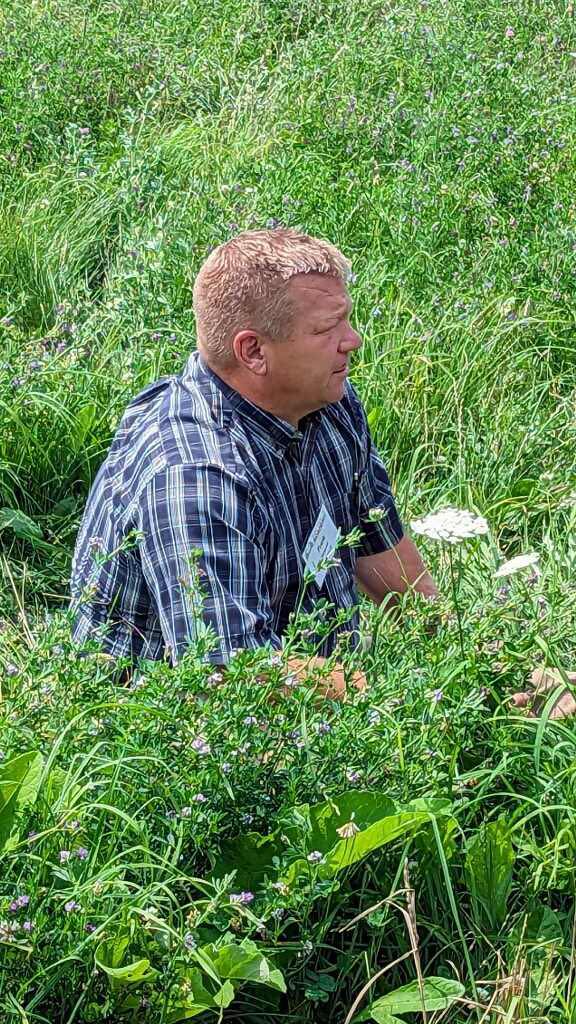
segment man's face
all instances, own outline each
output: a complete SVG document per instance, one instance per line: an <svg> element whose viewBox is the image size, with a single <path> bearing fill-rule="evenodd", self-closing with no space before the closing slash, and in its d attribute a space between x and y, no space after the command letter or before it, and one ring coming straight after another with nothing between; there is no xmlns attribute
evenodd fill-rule
<svg viewBox="0 0 576 1024"><path fill-rule="evenodd" d="M295 275L288 283L288 290L294 309L294 316L290 340L266 343L266 354L268 367L267 386L285 408L292 408L298 418L343 398L350 353L361 346L362 340L349 324L351 302L345 285L338 279L319 273Z"/></svg>

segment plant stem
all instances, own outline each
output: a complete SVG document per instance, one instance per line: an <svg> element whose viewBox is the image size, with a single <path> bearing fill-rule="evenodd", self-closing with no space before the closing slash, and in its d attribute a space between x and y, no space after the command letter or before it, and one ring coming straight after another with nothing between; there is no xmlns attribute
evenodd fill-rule
<svg viewBox="0 0 576 1024"><path fill-rule="evenodd" d="M453 554L451 546L449 546L449 557L451 580L453 600L456 612L459 638L461 652L464 665L466 665L466 654L464 644L464 640L461 615L458 600L458 589L456 584L456 580L453 559Z"/></svg>

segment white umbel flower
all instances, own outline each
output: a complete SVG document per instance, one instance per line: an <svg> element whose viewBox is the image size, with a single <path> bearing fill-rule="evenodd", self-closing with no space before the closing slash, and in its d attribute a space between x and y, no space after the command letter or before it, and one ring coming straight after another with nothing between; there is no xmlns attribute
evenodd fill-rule
<svg viewBox="0 0 576 1024"><path fill-rule="evenodd" d="M413 531L434 540L455 544L479 535L486 534L489 528L486 519L469 511L449 507L430 514L419 520L412 521L410 525Z"/></svg>
<svg viewBox="0 0 576 1024"><path fill-rule="evenodd" d="M532 552L517 556L503 563L494 573L495 577L504 577L512 575L526 568L535 567L539 560L539 553Z"/></svg>

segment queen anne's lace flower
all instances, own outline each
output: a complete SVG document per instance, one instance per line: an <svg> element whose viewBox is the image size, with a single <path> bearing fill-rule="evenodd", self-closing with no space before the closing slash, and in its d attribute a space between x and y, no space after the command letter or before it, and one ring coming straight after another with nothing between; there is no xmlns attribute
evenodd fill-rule
<svg viewBox="0 0 576 1024"><path fill-rule="evenodd" d="M517 556L503 563L494 573L495 577L505 577L516 573L528 567L535 567L539 560L539 554L533 552Z"/></svg>
<svg viewBox="0 0 576 1024"><path fill-rule="evenodd" d="M487 520L466 510L449 507L430 514L419 520L411 521L411 527L414 532L434 540L455 544L479 535L486 534L489 530Z"/></svg>

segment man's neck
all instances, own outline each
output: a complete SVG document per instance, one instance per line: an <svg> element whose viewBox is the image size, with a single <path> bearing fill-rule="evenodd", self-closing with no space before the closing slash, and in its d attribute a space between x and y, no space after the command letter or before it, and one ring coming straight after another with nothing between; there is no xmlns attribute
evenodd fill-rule
<svg viewBox="0 0 576 1024"><path fill-rule="evenodd" d="M208 368L230 387L243 397L261 409L288 423L298 430L299 421L314 410L304 409L297 409L279 401L273 401L263 394L261 389L254 386L252 381L236 370L227 370L220 367L213 366L202 352L201 358Z"/></svg>

